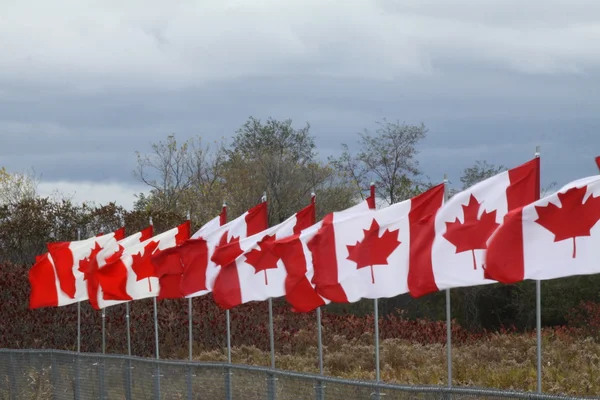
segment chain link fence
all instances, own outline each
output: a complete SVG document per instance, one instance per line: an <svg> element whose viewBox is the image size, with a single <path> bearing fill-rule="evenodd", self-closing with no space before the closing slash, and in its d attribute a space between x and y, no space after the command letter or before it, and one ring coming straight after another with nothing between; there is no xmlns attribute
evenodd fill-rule
<svg viewBox="0 0 600 400"><path fill-rule="evenodd" d="M415 399L495 399L578 399L573 397L472 388L449 388L437 386L408 386L349 380L249 366L204 362L186 362L149 359L116 355L107 355L49 350L14 350L0 349L0 400L39 399L87 399L128 400L137 399L160 400L182 399L191 400L327 400L341 399L345 400L374 399L386 400Z"/></svg>

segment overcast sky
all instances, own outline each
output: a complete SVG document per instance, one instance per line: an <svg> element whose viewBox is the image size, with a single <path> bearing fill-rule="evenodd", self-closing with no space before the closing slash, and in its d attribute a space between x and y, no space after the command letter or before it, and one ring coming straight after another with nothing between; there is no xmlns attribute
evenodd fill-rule
<svg viewBox="0 0 600 400"><path fill-rule="evenodd" d="M352 145L359 130L375 128L375 121L384 118L417 124L423 122L430 132L420 147L419 159L424 172L434 180L446 173L457 184L462 170L478 159L511 167L531 159L536 145L542 145L542 184L555 181L561 186L571 180L596 173L593 157L600 154L600 0L457 1L401 0L262 0L244 1L222 0L173 1L143 0L75 0L33 1L2 1L0 5L0 164L15 172L33 167L42 177L41 191L45 194L55 189L75 195L75 200L116 201L130 208L135 193L146 189L134 179L135 151L147 151L151 144L174 132L180 140L197 134L208 140L229 137L249 117L291 119L299 127L310 121L322 157L339 152L342 141Z"/></svg>

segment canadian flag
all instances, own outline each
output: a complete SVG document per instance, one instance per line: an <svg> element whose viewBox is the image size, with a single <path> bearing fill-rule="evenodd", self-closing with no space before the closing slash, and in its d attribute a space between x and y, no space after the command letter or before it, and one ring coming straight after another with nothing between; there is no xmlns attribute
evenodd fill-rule
<svg viewBox="0 0 600 400"><path fill-rule="evenodd" d="M283 222L259 233L243 239L235 239L231 242L216 248L210 260L221 267L216 277L212 291L215 302L222 308L227 309L252 301L260 301L285 295L285 278L287 274L282 262L270 249L274 241L297 233L315 223L315 203L312 203Z"/></svg>
<svg viewBox="0 0 600 400"><path fill-rule="evenodd" d="M44 254L36 257L36 261L29 272L29 278L31 290L30 295L29 308L32 309L47 307L65 306L81 301L67 296L61 289L52 258L48 252Z"/></svg>
<svg viewBox="0 0 600 400"><path fill-rule="evenodd" d="M104 267L107 263L114 261L120 258L125 250L137 245L149 239L153 236L153 226L149 226L143 230L118 241L114 241L108 244L96 255L95 263L95 268L100 269ZM87 279L89 300L94 309L102 309L114 305L123 303L125 301L111 300L104 300L104 293L95 270L90 279Z"/></svg>
<svg viewBox="0 0 600 400"><path fill-rule="evenodd" d="M320 232L311 240L311 252L314 260L323 260L322 269L327 261L327 267L336 268L335 274L330 273L317 283L317 290L321 292L329 291L333 288L338 291L338 296L331 300L337 302L354 302L364 298L390 298L408 292L408 275L410 263L420 263L423 255L414 249L420 249L425 241L432 242L434 235L434 219L444 200L444 184L440 184L413 198L370 213L364 213L353 218L333 222L331 229ZM320 236L324 233L328 235L330 231L334 232L332 236Z"/></svg>
<svg viewBox="0 0 600 400"><path fill-rule="evenodd" d="M556 192L522 208L511 211L490 240L486 257L486 267L485 274L487 278L506 283L515 283L526 279L545 280L576 275L583 275L600 273L600 189L600 176L596 175L571 182Z"/></svg>
<svg viewBox="0 0 600 400"><path fill-rule="evenodd" d="M314 258L310 248L311 241L319 232L323 238L323 246L335 246L335 232L330 228L333 223L354 218L365 213L371 213L375 211L375 200L374 187L372 187L370 197L354 206L347 209L326 215L324 219L294 235L278 240L272 244L272 251L283 261L287 274L285 281L285 292L286 300L291 304L294 311L299 312L309 312L339 297L346 298L339 285L335 285L324 291L326 295L316 290L316 284L319 278L324 279L328 277L337 279L337 267L329 263L335 260L325 258Z"/></svg>
<svg viewBox="0 0 600 400"><path fill-rule="evenodd" d="M435 235L432 242L423 241L420 248L415 250L422 255L420 263L411 263L408 282L411 295L416 298L442 289L495 283L495 281L484 278L484 263L488 240L501 223L508 211L530 204L539 198L539 158L535 158L527 163L489 178L453 196L435 216ZM430 258L424 255L431 254Z"/></svg>
<svg viewBox="0 0 600 400"><path fill-rule="evenodd" d="M95 257L104 247L124 238L125 229L120 227L117 231L83 240L68 242L55 242L47 244L48 252L48 257L43 256L37 260L44 269L49 276L48 265L52 264L55 275L59 284L56 288L56 298L59 305L65 305L89 299L87 279L94 279L95 265ZM71 299L72 301L66 302L62 294ZM55 291L50 286L48 294ZM47 285L51 286L53 280L49 280ZM37 267L33 274L37 273Z"/></svg>
<svg viewBox="0 0 600 400"><path fill-rule="evenodd" d="M106 265L97 271L98 278L104 292L103 299L108 300L118 300L125 301L153 297L157 297L160 290L159 280L156 275L155 268L151 261L151 256L163 250L176 246L189 238L191 224L187 221L177 227L169 230L123 250L122 254L117 259L108 259Z"/></svg>
<svg viewBox="0 0 600 400"><path fill-rule="evenodd" d="M184 269L184 265L182 261L182 253L186 253L186 249L182 249L186 242L182 242L179 246L165 250L157 254L152 256L151 261L154 264L157 275L159 279L160 287L159 299L174 298L181 298L185 296L181 289L181 285ZM198 238L208 234L217 229L226 222L226 207L224 204L221 214L203 225L192 237ZM191 249L188 246L187 250Z"/></svg>
<svg viewBox="0 0 600 400"><path fill-rule="evenodd" d="M194 234L191 239L182 244L179 253L184 272L181 281L181 291L187 297L196 297L204 295L212 291L215 279L219 271L218 265L211 260L216 248L256 234L268 228L267 202L262 202L235 219L207 233L199 231Z"/></svg>

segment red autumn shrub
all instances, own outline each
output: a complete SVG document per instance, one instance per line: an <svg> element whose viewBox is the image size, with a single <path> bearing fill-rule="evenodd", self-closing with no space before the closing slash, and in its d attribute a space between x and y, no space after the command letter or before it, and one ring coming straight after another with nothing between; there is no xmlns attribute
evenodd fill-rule
<svg viewBox="0 0 600 400"><path fill-rule="evenodd" d="M77 335L77 305L33 310L28 310L29 286L26 267L12 264L2 264L0 268L0 299L1 303L0 348L50 348L75 350ZM308 348L317 346L316 312L301 314L291 312L288 304L284 300L278 299L273 301L275 345L279 353L301 352ZM161 357L186 357L188 342L188 299L158 301L158 316ZM252 345L263 350L269 350L268 301L245 304L231 310L231 334L232 346ZM226 345L226 333L225 312L217 307L210 295L193 299L193 330L195 350L223 350ZM444 321L413 320L405 318L401 309L379 320L380 339L397 338L421 344L446 343L446 326ZM374 333L374 315L357 316L350 314L332 314L325 308L322 314L323 340L326 345L348 340L357 339L371 343ZM154 324L152 299L130 302L131 312L131 342L133 355L148 356L154 355ZM111 353L127 353L125 304L106 308L106 337L107 351ZM81 339L82 352L101 352L101 311L94 310L86 301L81 306ZM555 328L556 334L565 335L579 333L579 327L586 328L588 333L600 332L600 305L593 303L583 303L569 315L569 322L574 328ZM471 332L452 322L452 343L458 345L484 339L489 336L489 332ZM514 327L500 329L500 333L511 333L516 331Z"/></svg>

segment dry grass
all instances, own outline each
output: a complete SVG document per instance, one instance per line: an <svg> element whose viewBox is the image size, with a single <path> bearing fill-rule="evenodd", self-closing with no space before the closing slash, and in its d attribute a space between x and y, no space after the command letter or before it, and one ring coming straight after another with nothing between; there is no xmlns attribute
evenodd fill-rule
<svg viewBox="0 0 600 400"><path fill-rule="evenodd" d="M471 344L453 346L453 384L459 386L473 386L524 391L534 391L536 387L536 336L529 334L497 334ZM579 395L597 395L600 391L600 345L591 339L575 339L546 333L543 345L543 392ZM382 380L389 383L446 385L446 365L446 347L438 344L422 345L399 339L382 340L380 351ZM371 380L375 378L374 345L371 335L366 334L362 337L351 341L336 336L330 343L324 343L324 356L325 374L332 376ZM316 373L318 369L316 346L309 346L294 354L277 354L276 365L279 369ZM232 362L240 364L268 366L270 362L269 353L250 346L242 346L232 349ZM195 359L205 361L227 361L223 351L202 351ZM298 335L306 334L301 330Z"/></svg>

